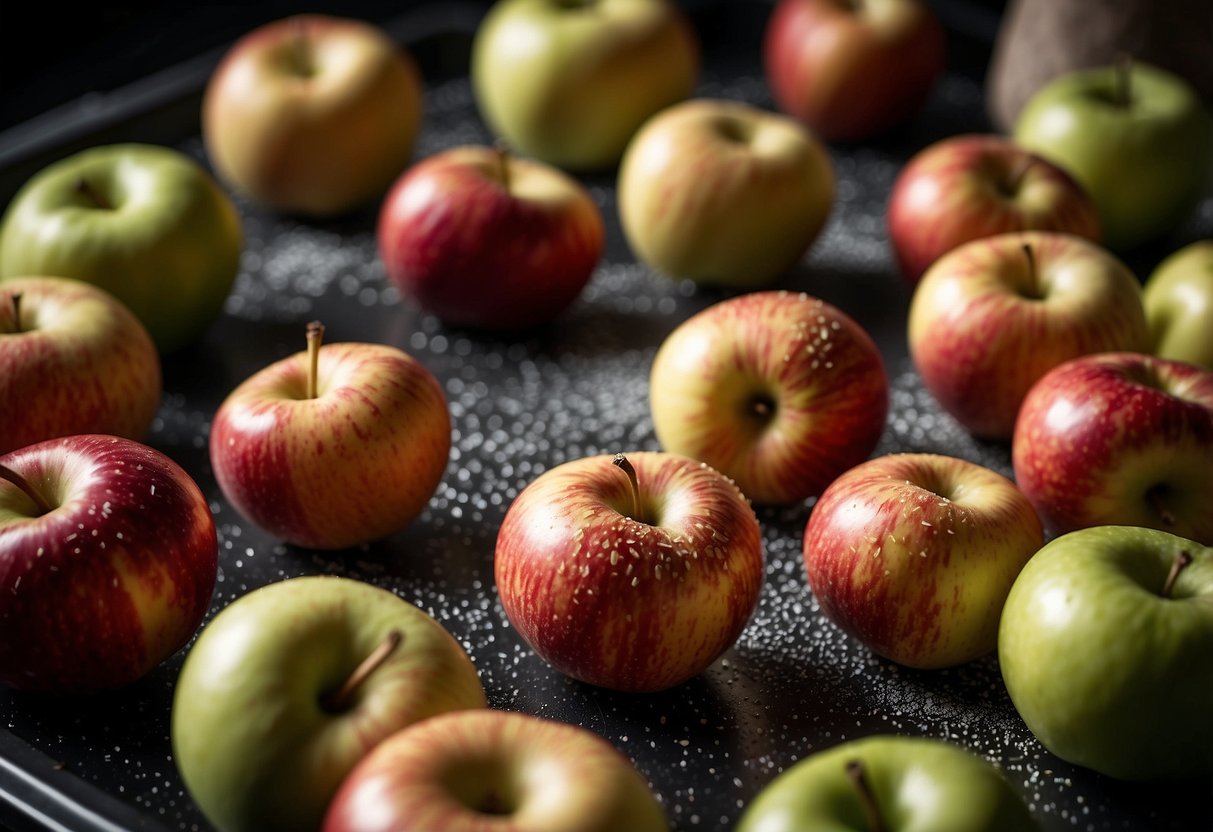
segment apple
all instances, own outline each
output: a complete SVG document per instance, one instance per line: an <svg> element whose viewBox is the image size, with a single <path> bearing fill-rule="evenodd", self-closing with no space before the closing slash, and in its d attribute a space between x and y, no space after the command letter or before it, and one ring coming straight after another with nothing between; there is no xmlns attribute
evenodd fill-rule
<svg viewBox="0 0 1213 832"><path fill-rule="evenodd" d="M475 669L460 644L430 616L388 591L351 579L326 576L295 578L264 586L230 603L205 628L187 656L174 692L171 731L173 756L188 791L208 819L223 832L318 829L328 804L348 773L377 744L406 726L451 710L486 707L485 696Z"/></svg>
<svg viewBox="0 0 1213 832"><path fill-rule="evenodd" d="M7 403L0 410L0 454L47 439L83 433L105 433L139 440L146 435L160 404L162 389L160 360L152 340L138 319L112 295L90 284L63 278L32 277L11 279L0 284L0 402Z"/></svg>
<svg viewBox="0 0 1213 832"><path fill-rule="evenodd" d="M451 427L446 398L437 380L420 362L393 346L363 343L321 344L323 326L314 321L308 328L308 351L287 357L259 371L233 390L215 412L210 435L210 457L216 480L226 499L246 518L288 543L315 549L340 549L379 539L406 527L425 507L444 474L450 451Z"/></svg>
<svg viewBox="0 0 1213 832"><path fill-rule="evenodd" d="M1168 233L1184 219L1207 189L1213 166L1213 123L1194 89L1187 82L1165 70L1139 62L1073 71L1057 78L1037 91L1019 114L1013 131L1016 142L1067 169L1085 188L1098 208L1105 243L1115 250L1129 249Z"/></svg>
<svg viewBox="0 0 1213 832"><path fill-rule="evenodd" d="M1011 449L1016 480L1050 531L1056 534L1091 526L1110 524L1150 527L1213 544L1213 372L1187 364L1134 353L1114 353L1089 356L1063 364L1045 375L1030 391L1019 414Z"/></svg>
<svg viewBox="0 0 1213 832"><path fill-rule="evenodd" d="M1167 257L1151 274L1144 286L1143 303L1153 339L1153 353L1162 358L1189 362L1213 371L1213 238L1192 243Z"/></svg>
<svg viewBox="0 0 1213 832"><path fill-rule="evenodd" d="M1034 832L1039 828L1020 797L995 767L967 750L939 740L886 735L877 735L847 742L813 754L789 768L767 786L745 809L735 832L801 832L805 830L929 830L933 832Z"/></svg>
<svg viewBox="0 0 1213 832"><path fill-rule="evenodd" d="M125 438L92 434L51 439L0 456L0 685L30 691L77 694L122 687L135 682L182 647L193 636L209 605L218 570L216 529L206 500L197 485L176 463L152 448Z"/></svg>
<svg viewBox="0 0 1213 832"><path fill-rule="evenodd" d="M402 292L448 323L497 330L517 330L549 321L576 299L602 256L605 229L600 212L586 189L577 181L541 162L512 158L504 151L470 146L443 151L415 165L396 182L382 205L378 226L379 252L389 276Z"/></svg>
<svg viewBox="0 0 1213 832"><path fill-rule="evenodd" d="M860 140L885 131L907 120L922 106L945 65L945 34L934 13L923 0L780 0L768 21L762 51L766 77L779 109L800 119L825 140Z"/></svg>
<svg viewBox="0 0 1213 832"><path fill-rule="evenodd" d="M1145 351L1150 344L1138 280L1119 259L1095 244L1074 236L1050 231L999 234L965 244L936 261L916 287L909 310L908 335L910 354L926 387L951 415L974 436L989 440L1010 440L1022 399L1037 380L1056 365L1082 355L1111 350Z"/></svg>
<svg viewBox="0 0 1213 832"><path fill-rule="evenodd" d="M888 204L888 236L903 276L914 286L928 267L942 255L971 240L1003 233L1030 230L1067 232L1099 243L1099 219L1094 205L1080 185L1062 169L1002 136L973 134L949 138L935 143L913 157L897 176Z"/></svg>
<svg viewBox="0 0 1213 832"><path fill-rule="evenodd" d="M959 665L994 651L1002 603L1021 568L1043 544L1042 527L1030 503L1009 479L980 465L952 457L928 454L895 454L868 461L843 474L828 487L810 513L803 541L804 561L811 591L828 617L876 653L908 667L932 669Z"/></svg>
<svg viewBox="0 0 1213 832"><path fill-rule="evenodd" d="M589 730L527 714L475 709L436 716L398 732L375 748L347 777L326 815L323 832L482 832L491 826L532 832L665 832L669 829L661 809L644 779L615 747Z"/></svg>
<svg viewBox="0 0 1213 832"><path fill-rule="evenodd" d="M504 0L493 5L474 34L470 72L475 100L487 125L516 151L563 168L583 170L608 168L617 162L632 135L650 115L689 96L696 84L699 68L699 47L693 27L674 3L663 0Z"/></svg>
<svg viewBox="0 0 1213 832"><path fill-rule="evenodd" d="M718 303L683 322L662 344L653 361L649 389L654 429L664 450L699 459L734 480L748 499L765 504L795 504L818 494L839 474L869 457L884 430L890 386L879 350L865 331L845 313L824 301L804 294L771 291L751 293Z"/></svg>
<svg viewBox="0 0 1213 832"><path fill-rule="evenodd" d="M834 175L827 152L808 130L790 118L739 102L699 99L672 106L650 119L629 143L620 167L617 185L620 217L627 241L638 258L668 276L747 290L767 285L798 262L822 230L834 201Z"/></svg>
<svg viewBox="0 0 1213 832"><path fill-rule="evenodd" d="M54 163L37 173L17 192L0 221L0 281L33 275L69 277L92 283L115 295L141 320L162 353L171 352L197 339L221 311L237 273L242 245L241 220L232 202L210 176L194 161L170 148L136 144L97 146Z"/></svg>
<svg viewBox="0 0 1213 832"><path fill-rule="evenodd" d="M1032 732L1056 756L1115 778L1137 780L1213 776L1213 715L1208 702L1213 685L1213 549L1167 532L1128 526L1099 526L1065 534L1045 546L1022 571L1006 602L999 633L999 663L1011 699Z"/></svg>
<svg viewBox="0 0 1213 832"><path fill-rule="evenodd" d="M565 463L543 473L518 495L506 513L498 535L494 568L499 597L510 622L537 654L562 673L584 682L621 691L643 692L669 689L699 674L735 642L753 610L763 583L764 561L759 523L742 494L732 482L705 464L671 453L639 453L626 456L599 455Z"/></svg>
<svg viewBox="0 0 1213 832"><path fill-rule="evenodd" d="M288 17L262 26L234 43L207 83L202 108L202 133L208 155L222 179L260 204L280 211L318 217L340 215L381 194L410 160L423 109L421 79L412 58L377 27L358 20L311 14Z"/></svg>

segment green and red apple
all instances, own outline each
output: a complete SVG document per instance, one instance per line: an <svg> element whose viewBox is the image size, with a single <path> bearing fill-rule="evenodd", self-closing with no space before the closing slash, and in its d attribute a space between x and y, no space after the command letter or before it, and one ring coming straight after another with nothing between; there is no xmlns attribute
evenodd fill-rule
<svg viewBox="0 0 1213 832"><path fill-rule="evenodd" d="M1153 353L1161 358L1189 362L1213 371L1213 240L1200 240L1176 251L1159 264L1146 281L1143 291L1143 301L1153 340Z"/></svg>

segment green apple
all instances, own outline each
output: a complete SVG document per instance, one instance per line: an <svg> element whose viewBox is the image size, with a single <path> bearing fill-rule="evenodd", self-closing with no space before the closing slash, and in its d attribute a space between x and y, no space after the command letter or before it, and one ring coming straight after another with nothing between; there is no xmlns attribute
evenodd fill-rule
<svg viewBox="0 0 1213 832"><path fill-rule="evenodd" d="M175 690L171 729L174 758L191 795L208 819L223 832L316 829L344 777L370 750L393 733L420 720L449 711L485 707L485 696L473 664L455 639L427 614L387 591L357 581L333 577L303 577L272 584L245 595L222 610L206 628L187 657Z"/></svg>
<svg viewBox="0 0 1213 832"><path fill-rule="evenodd" d="M735 832L847 832L853 830L952 832L1029 832L1038 828L1021 799L993 766L966 750L938 740L892 736L875 736L853 741L813 755L784 772L758 795L745 811Z"/></svg>
<svg viewBox="0 0 1213 832"><path fill-rule="evenodd" d="M631 136L650 115L690 95L696 82L699 64L698 41L688 21L673 3L662 0L505 0L494 5L476 32L471 59L471 80L479 109L490 128L518 152L567 169L600 169L616 164Z"/></svg>
<svg viewBox="0 0 1213 832"><path fill-rule="evenodd" d="M242 240L240 217L230 199L203 168L180 152L152 145L126 144L95 147L54 163L33 176L14 197L0 222L0 280L29 275L70 277L97 285L116 296L140 319L163 354L197 339L220 312L238 271Z"/></svg>
<svg viewBox="0 0 1213 832"><path fill-rule="evenodd" d="M1213 776L1213 548L1158 530L1103 525L1066 534L1043 547L1019 575L1004 605L999 634L999 661L1009 694L1027 725L1050 751L1066 760L1124 780Z"/></svg>
<svg viewBox="0 0 1213 832"><path fill-rule="evenodd" d="M1028 102L1015 124L1015 141L1068 170L1090 194L1099 211L1105 245L1116 250L1128 249L1166 234L1191 211L1208 186L1213 160L1213 125L1196 92L1186 81L1164 70L1140 62L1082 70L1062 75L1038 91Z"/></svg>
<svg viewBox="0 0 1213 832"><path fill-rule="evenodd" d="M1153 353L1159 357L1188 362L1213 370L1213 239L1192 243L1163 260L1148 278L1143 291L1143 301L1153 340Z"/></svg>

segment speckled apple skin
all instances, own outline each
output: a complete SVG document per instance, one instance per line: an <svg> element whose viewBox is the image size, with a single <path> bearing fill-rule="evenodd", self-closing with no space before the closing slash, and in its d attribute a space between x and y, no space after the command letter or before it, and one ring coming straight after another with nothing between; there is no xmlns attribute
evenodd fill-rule
<svg viewBox="0 0 1213 832"><path fill-rule="evenodd" d="M592 684L623 691L658 691L678 685L704 670L737 639L754 608L762 585L764 562L759 524L750 506L733 483L703 463L671 454L637 453L626 456L637 472L643 516L655 524L631 518L631 491L627 477L606 454L566 463L539 476L514 500L502 524L496 546L495 575L502 604L512 624L539 655L564 674Z"/></svg>
<svg viewBox="0 0 1213 832"><path fill-rule="evenodd" d="M208 607L217 576L217 535L209 507L199 488L181 468L158 451L132 441L106 435L85 435L49 440L0 457L0 464L18 472L53 505L53 511L39 517L31 500L12 483L0 479L0 684L25 690L81 693L130 685L183 646L194 633Z"/></svg>

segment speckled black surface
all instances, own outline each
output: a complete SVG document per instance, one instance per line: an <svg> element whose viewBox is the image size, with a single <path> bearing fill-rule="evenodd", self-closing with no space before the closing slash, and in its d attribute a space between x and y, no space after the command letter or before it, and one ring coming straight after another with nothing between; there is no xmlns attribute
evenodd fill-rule
<svg viewBox="0 0 1213 832"><path fill-rule="evenodd" d="M876 658L824 619L806 585L800 555L801 535L812 505L760 511L767 559L766 582L758 609L737 644L701 677L662 695L622 695L560 677L524 646L505 618L493 588L492 559L497 528L510 502L537 475L555 464L590 454L658 448L648 411L647 374L654 352L674 326L725 295L660 278L632 259L619 231L611 176L585 178L608 223L608 253L580 301L554 324L513 338L450 329L398 297L376 259L373 207L337 223L316 226L269 215L242 203L247 240L241 273L224 315L201 344L166 363L166 397L150 442L188 468L208 495L220 534L221 571L211 614L256 586L295 575L332 573L374 582L417 604L456 634L478 666L492 706L557 718L596 731L629 755L652 784L675 829L728 829L751 797L790 763L840 742L880 732L923 735L957 742L999 765L1046 830L1213 830L1213 783L1124 785L1061 762L1042 749L1012 709L993 657L943 672L914 672ZM274 360L303 348L303 324L315 317L327 322L327 340L374 340L408 349L441 379L449 400L454 429L451 463L428 509L409 529L385 541L333 556L284 547L247 523L226 504L214 483L206 451L209 419L234 384ZM826 231L800 268L778 285L820 296L850 313L876 337L890 370L892 408L878 454L900 449L960 455L1010 474L1008 449L972 441L927 395L906 356L904 323L909 294L894 271L884 232L884 203L897 170L914 151L947 134L985 129L979 82L954 72L938 86L925 112L906 129L869 145L831 148L839 180L838 201ZM181 654L129 689L84 700L60 700L0 691L0 725L89 783L127 802L168 829L208 829L176 773L168 737L171 696ZM765 7L747 4L701 13L707 66L699 94L771 105L756 53ZM431 83L418 157L461 143L487 140L464 78ZM1208 236L1213 210L1208 202L1180 236ZM202 159L201 142L191 138L182 147Z"/></svg>

